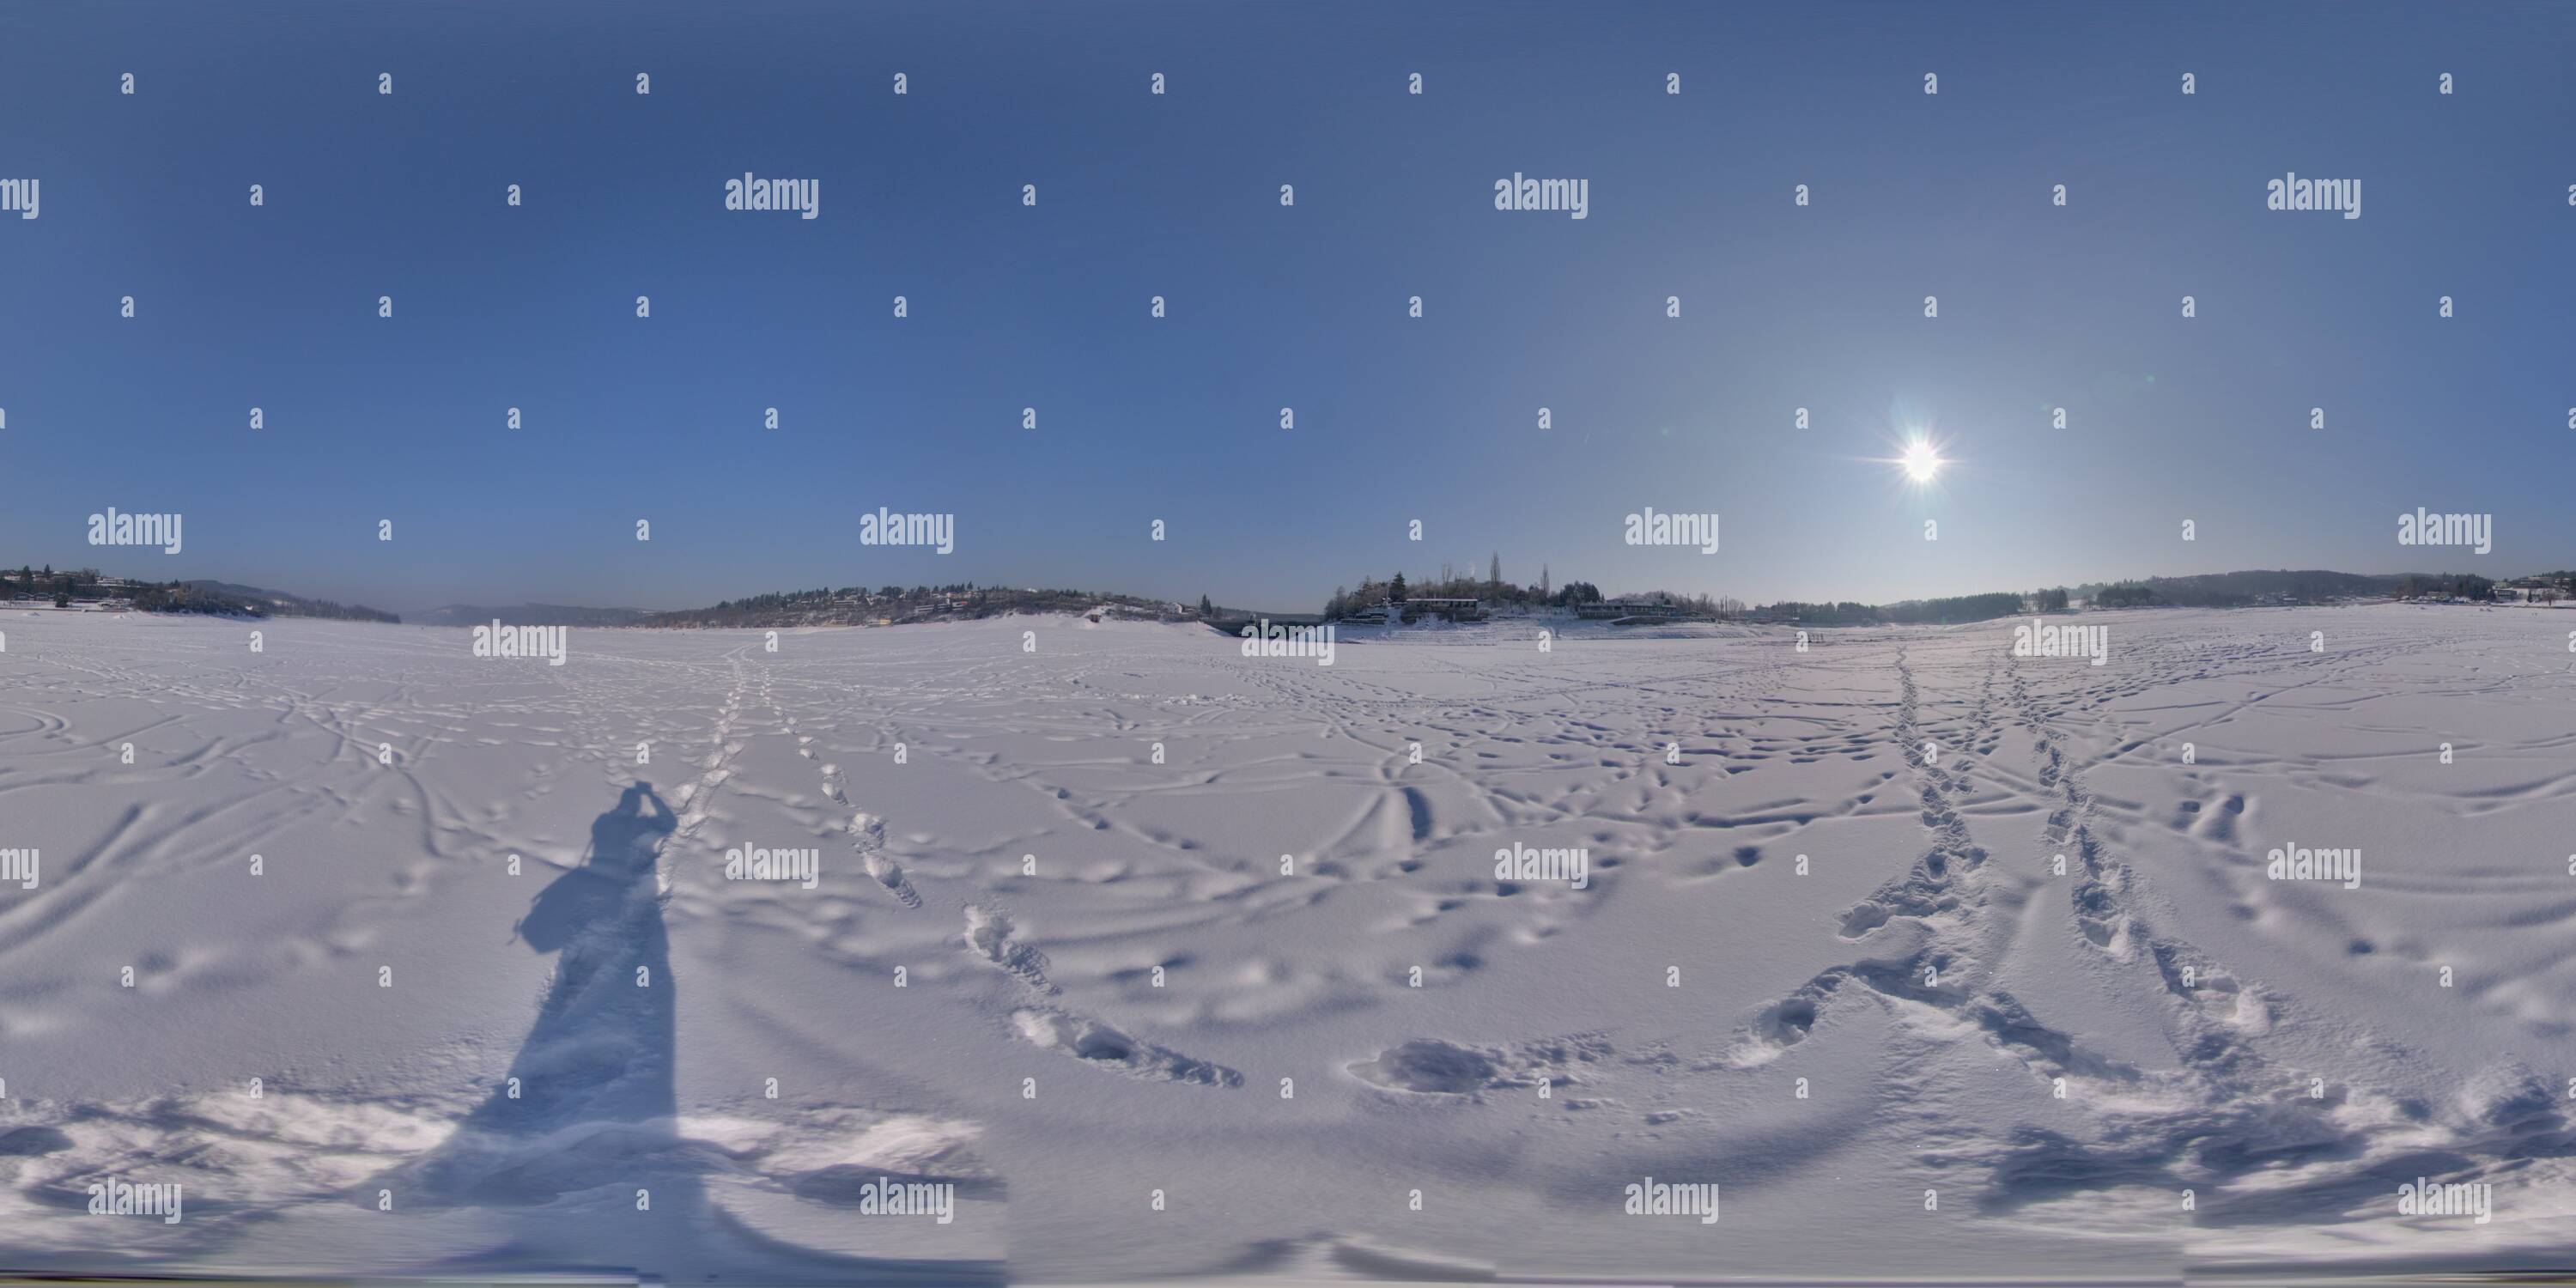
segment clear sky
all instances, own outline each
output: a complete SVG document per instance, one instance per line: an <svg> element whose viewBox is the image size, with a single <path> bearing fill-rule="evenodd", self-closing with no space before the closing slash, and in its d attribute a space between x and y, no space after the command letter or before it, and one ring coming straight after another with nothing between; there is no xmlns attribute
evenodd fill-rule
<svg viewBox="0 0 2576 1288"><path fill-rule="evenodd" d="M162 577L216 577L406 610L455 601L680 607L781 587L961 581L1113 589L1304 611L1361 574L1502 562L1506 576L1777 598L1891 599L2254 566L2521 573L2576 565L2576 205L2576 5L1354 4L11 3L0 5L0 178L40 180L39 218L0 214L0 558ZM180 555L88 547L87 516L108 508L184 515ZM859 516L878 507L956 515L953 555L860 545ZM2494 515L2492 554L2400 547L2396 516L2415 508ZM1721 513L1720 552L1624 545L1628 513ZM1494 181L1516 174L1587 181L1588 216L1494 209ZM817 179L819 218L724 209L726 178ZM2267 179L2358 179L2363 216L2266 210ZM1908 433L1930 433L1951 463L1922 488L1885 462Z"/></svg>

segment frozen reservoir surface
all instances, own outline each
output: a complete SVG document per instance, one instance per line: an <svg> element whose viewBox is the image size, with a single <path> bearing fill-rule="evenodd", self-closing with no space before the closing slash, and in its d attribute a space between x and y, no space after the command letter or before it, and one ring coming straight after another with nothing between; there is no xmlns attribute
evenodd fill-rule
<svg viewBox="0 0 2576 1288"><path fill-rule="evenodd" d="M1254 657L1207 629L1038 617L868 631L570 631L563 660L476 657L463 629L11 612L0 633L0 1268L381 1273L632 1269L677 1283L1187 1279L2128 1277L2567 1264L2576 1253L2576 612L2391 606L2050 617L2107 633L2015 652L2017 622L1884 630L1600 626L1520 622L1343 633L1332 657Z"/></svg>

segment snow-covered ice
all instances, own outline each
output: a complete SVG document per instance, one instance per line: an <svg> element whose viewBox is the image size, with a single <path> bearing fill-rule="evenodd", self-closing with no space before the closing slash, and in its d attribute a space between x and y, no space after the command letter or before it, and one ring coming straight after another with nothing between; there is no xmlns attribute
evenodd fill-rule
<svg viewBox="0 0 2576 1288"><path fill-rule="evenodd" d="M473 657L462 629L45 613L0 617L0 850L36 851L34 884L0 883L0 1240L5 1268L316 1270L635 1267L675 1282L1187 1278L2131 1276L2217 1269L2565 1264L2576 1230L2576 613L2395 607L2104 613L2106 660L2013 657L2011 624L1854 631L1565 626L1542 652L1534 623L1344 632L1334 659L1253 658L1204 628L1042 618L862 631L571 631L568 664ZM90 1216L89 1185L181 1183L184 1218ZM1625 1215L1628 1185L1717 1183L1722 1218ZM2492 1218L2400 1214L2401 1184L2491 1184ZM953 1219L861 1213L885 1182L953 1186ZM728 852L812 850L820 880L727 879ZM2358 882L2268 876L2272 850L2358 852ZM1583 852L1585 881L1497 875L1495 851Z"/></svg>

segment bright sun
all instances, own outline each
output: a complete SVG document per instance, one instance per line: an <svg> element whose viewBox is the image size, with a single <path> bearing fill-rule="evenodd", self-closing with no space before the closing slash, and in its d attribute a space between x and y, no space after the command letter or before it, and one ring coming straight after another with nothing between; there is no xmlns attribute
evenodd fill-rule
<svg viewBox="0 0 2576 1288"><path fill-rule="evenodd" d="M1916 440L1907 447L1899 462L1910 479L1919 483L1932 481L1944 463L1929 441Z"/></svg>

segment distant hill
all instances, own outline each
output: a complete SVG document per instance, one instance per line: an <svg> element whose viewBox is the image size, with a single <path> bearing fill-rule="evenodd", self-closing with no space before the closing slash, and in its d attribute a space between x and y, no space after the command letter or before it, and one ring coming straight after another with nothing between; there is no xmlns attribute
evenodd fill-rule
<svg viewBox="0 0 2576 1288"><path fill-rule="evenodd" d="M110 577L91 567L37 569L24 563L13 569L0 564L0 602L25 598L62 604L87 603L159 613L192 613L245 617L296 617L398 623L399 616L367 607L308 598L274 590L214 580L159 581Z"/></svg>
<svg viewBox="0 0 2576 1288"><path fill-rule="evenodd" d="M309 599L284 592L211 580L194 580L158 586L138 586L131 594L136 606L146 611L200 612L399 623L400 616L359 605L343 605L334 601Z"/></svg>
<svg viewBox="0 0 2576 1288"><path fill-rule="evenodd" d="M239 584L207 579L200 579L174 583L194 593L215 597L283 605L305 602L301 597L281 592Z"/></svg>
<svg viewBox="0 0 2576 1288"><path fill-rule="evenodd" d="M417 624L437 626L472 626L498 620L508 625L571 626L593 627L631 625L648 615L641 610L622 608L591 608L545 604L521 604L505 607L450 605L416 614L412 619Z"/></svg>
<svg viewBox="0 0 2576 1288"><path fill-rule="evenodd" d="M2394 594L2405 574L2366 575L2323 570L2246 570L2225 573L2149 578L2142 583L2117 583L2131 586L2142 584L2154 595L2150 602L2184 606L2225 607L2252 604L2267 596L2310 602ZM2091 583L2075 588L2076 598L2098 600L2107 583Z"/></svg>
<svg viewBox="0 0 2576 1288"><path fill-rule="evenodd" d="M1060 589L981 587L965 583L947 586L885 587L873 591L863 586L775 592L720 603L712 607L641 615L635 624L650 627L726 628L763 628L969 620L1009 614L1084 613L1106 608L1105 615L1134 620L1182 620L1196 615L1172 602L1135 596Z"/></svg>

